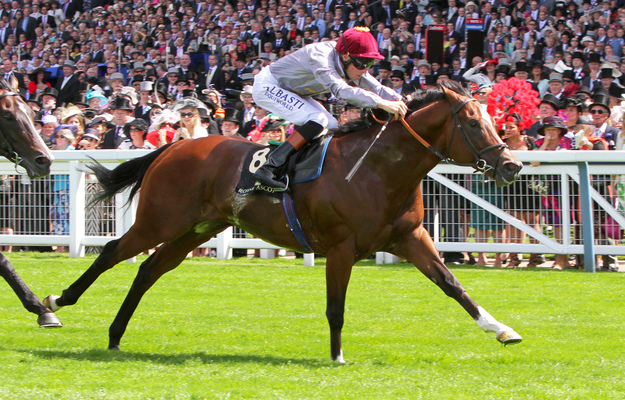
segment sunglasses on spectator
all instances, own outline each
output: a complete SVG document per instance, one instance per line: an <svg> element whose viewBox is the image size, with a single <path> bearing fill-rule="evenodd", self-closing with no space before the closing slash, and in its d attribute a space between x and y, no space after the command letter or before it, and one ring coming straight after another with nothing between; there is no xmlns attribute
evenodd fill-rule
<svg viewBox="0 0 625 400"><path fill-rule="evenodd" d="M181 117L192 117L196 115L192 112L188 112L190 113L180 113Z"/></svg>
<svg viewBox="0 0 625 400"><path fill-rule="evenodd" d="M351 61L355 68L359 70L363 70L367 68L371 68L373 64L374 60L375 59L367 58L353 57L352 56Z"/></svg>
<svg viewBox="0 0 625 400"><path fill-rule="evenodd" d="M602 109L595 109L590 111L591 114L597 114L601 115L605 113L606 113L606 111Z"/></svg>
<svg viewBox="0 0 625 400"><path fill-rule="evenodd" d="M138 128L131 127L129 130L129 132L133 132L142 131L141 129L136 129Z"/></svg>

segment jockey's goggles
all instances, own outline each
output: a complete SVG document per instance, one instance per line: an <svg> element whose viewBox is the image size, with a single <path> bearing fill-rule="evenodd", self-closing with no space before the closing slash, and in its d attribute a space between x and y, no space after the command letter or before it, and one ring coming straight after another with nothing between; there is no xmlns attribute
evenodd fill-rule
<svg viewBox="0 0 625 400"><path fill-rule="evenodd" d="M371 58L351 57L351 62L354 67L359 70L363 70L369 68L371 68L375 60Z"/></svg>

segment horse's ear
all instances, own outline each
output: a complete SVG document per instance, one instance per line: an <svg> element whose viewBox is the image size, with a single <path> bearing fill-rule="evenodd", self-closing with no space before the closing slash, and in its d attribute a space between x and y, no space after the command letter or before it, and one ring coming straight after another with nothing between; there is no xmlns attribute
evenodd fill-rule
<svg viewBox="0 0 625 400"><path fill-rule="evenodd" d="M11 75L8 83L11 88L13 92L18 92L18 87L19 83L16 77L12 74Z"/></svg>

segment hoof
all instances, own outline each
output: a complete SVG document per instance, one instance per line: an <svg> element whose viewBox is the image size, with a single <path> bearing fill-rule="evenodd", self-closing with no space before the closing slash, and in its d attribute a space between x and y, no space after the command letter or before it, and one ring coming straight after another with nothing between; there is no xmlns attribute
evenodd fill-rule
<svg viewBox="0 0 625 400"><path fill-rule="evenodd" d="M51 313L45 313L39 316L37 321L39 325L39 327L46 328L59 328L63 326L63 325L56 315L54 313L50 312Z"/></svg>
<svg viewBox="0 0 625 400"><path fill-rule="evenodd" d="M497 340L500 342L504 345L508 345L520 343L522 341L522 337L514 331L510 329L510 331L503 332L497 336Z"/></svg>
<svg viewBox="0 0 625 400"><path fill-rule="evenodd" d="M339 364L345 364L345 361L343 357L343 354L342 349L341 351L336 358L335 358L332 360Z"/></svg>
<svg viewBox="0 0 625 400"><path fill-rule="evenodd" d="M60 298L58 297L60 296L50 295L45 298L42 300L43 305L49 309L54 312L58 311L61 307L56 304L56 300Z"/></svg>
<svg viewBox="0 0 625 400"><path fill-rule="evenodd" d="M119 345L109 345L108 350L115 351L120 351L120 349Z"/></svg>

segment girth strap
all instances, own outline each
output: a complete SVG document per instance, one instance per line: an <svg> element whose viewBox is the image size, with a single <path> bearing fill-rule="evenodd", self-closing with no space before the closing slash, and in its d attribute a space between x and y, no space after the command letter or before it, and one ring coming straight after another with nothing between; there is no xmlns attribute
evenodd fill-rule
<svg viewBox="0 0 625 400"><path fill-rule="evenodd" d="M291 231L298 242L302 247L306 253L314 253L312 247L308 241L300 223L295 210L294 203L291 196L288 192L284 192L282 198L283 205L288 224Z"/></svg>

